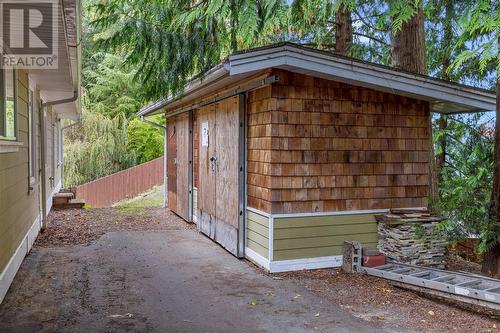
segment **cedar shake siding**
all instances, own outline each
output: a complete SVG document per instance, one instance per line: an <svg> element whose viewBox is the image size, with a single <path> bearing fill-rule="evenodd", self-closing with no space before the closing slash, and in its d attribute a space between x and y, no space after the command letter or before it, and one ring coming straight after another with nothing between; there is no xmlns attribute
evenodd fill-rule
<svg viewBox="0 0 500 333"><path fill-rule="evenodd" d="M267 212L271 211L271 151L272 131L273 126L272 121L273 99L271 98L272 86L267 86L260 89L249 92L247 100L247 202L248 206Z"/></svg>
<svg viewBox="0 0 500 333"><path fill-rule="evenodd" d="M378 209L396 207L426 207L429 181L428 172L428 153L431 142L427 124L430 105L426 102L337 82L279 70L274 71L280 81L249 93L247 105L248 119L248 205L265 212L282 213L317 212Z"/></svg>

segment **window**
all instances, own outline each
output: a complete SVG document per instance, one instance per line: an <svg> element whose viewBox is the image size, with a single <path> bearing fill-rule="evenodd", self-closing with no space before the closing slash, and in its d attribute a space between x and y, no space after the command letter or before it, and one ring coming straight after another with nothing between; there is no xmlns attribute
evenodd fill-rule
<svg viewBox="0 0 500 333"><path fill-rule="evenodd" d="M31 89L29 92L29 98L28 127L29 134L28 136L29 144L28 149L29 147L29 175L30 185L33 185L36 181L36 177L37 147L36 142L37 144L36 133L36 117L34 97L34 93Z"/></svg>
<svg viewBox="0 0 500 333"><path fill-rule="evenodd" d="M9 140L16 141L16 124L17 120L16 107L16 77L13 69L4 69L0 71L0 135L0 139L5 140Z"/></svg>

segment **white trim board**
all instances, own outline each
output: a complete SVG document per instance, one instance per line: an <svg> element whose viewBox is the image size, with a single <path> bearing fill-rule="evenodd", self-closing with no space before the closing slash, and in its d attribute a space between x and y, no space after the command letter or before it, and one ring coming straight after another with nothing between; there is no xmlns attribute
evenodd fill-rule
<svg viewBox="0 0 500 333"><path fill-rule="evenodd" d="M268 224L269 232L269 241L268 246L269 252L268 257L271 262L273 261L274 245L274 219L271 215L269 218Z"/></svg>
<svg viewBox="0 0 500 333"><path fill-rule="evenodd" d="M342 258L344 258L341 255L337 256L333 256L310 258L299 259L276 261L271 261L269 269L270 273L286 272L291 271L303 270L308 269L314 269L329 268L338 267L342 266Z"/></svg>
<svg viewBox="0 0 500 333"><path fill-rule="evenodd" d="M268 218L270 217L270 214L259 210L255 208L251 207L248 207L247 205L246 209L251 212L261 215Z"/></svg>
<svg viewBox="0 0 500 333"><path fill-rule="evenodd" d="M389 209L358 210L333 211L325 212L315 212L299 213L277 214L270 214L251 207L247 207L247 210L263 216L269 218L277 219L280 218L306 217L325 216L353 215L374 214L380 214L389 212ZM424 207L412 207L410 208L398 208L400 209L417 210L421 210L426 208Z"/></svg>
<svg viewBox="0 0 500 333"><path fill-rule="evenodd" d="M298 259L277 261L271 261L246 246L245 253L246 258L271 273L275 273L310 269L333 268L342 266L342 256L333 256L309 258Z"/></svg>
<svg viewBox="0 0 500 333"><path fill-rule="evenodd" d="M259 266L264 268L269 271L269 260L246 246L245 251L245 257Z"/></svg>
<svg viewBox="0 0 500 333"><path fill-rule="evenodd" d="M0 304L1 304L13 280L23 261L25 257L30 251L37 237L41 227L40 216L37 217L12 256L3 272L1 272L0 277Z"/></svg>
<svg viewBox="0 0 500 333"><path fill-rule="evenodd" d="M355 215L374 214L380 214L389 212L389 209L377 209L373 210L361 210L341 211L321 212L305 213L301 213L279 214L272 214L272 217L276 219L279 218L308 217L327 216Z"/></svg>

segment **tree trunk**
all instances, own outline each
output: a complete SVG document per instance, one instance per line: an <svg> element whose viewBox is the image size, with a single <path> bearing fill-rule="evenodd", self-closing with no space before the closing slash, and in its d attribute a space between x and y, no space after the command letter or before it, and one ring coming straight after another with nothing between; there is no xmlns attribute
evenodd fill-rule
<svg viewBox="0 0 500 333"><path fill-rule="evenodd" d="M492 225L492 229L498 236L500 233L500 228L499 224L500 216L500 73L497 73L496 96L496 111L495 132L494 155L493 185L492 189L490 205L489 218ZM484 260L482 266L482 271L485 273L490 274L498 278L500 277L500 244L497 239L496 241L494 241L490 250L485 253ZM498 39L498 44L500 48L500 33Z"/></svg>
<svg viewBox="0 0 500 333"><path fill-rule="evenodd" d="M442 181L442 177L443 167L445 163L446 159L447 149L447 140L446 135L442 135L439 139L440 153L436 157L436 172L438 180L438 185ZM438 122L439 129L441 132L445 132L448 126L448 122L447 115L441 113Z"/></svg>
<svg viewBox="0 0 500 333"><path fill-rule="evenodd" d="M351 49L353 41L353 34L351 12L344 7L342 4L336 14L335 20L336 24L335 39L335 51L340 54L347 56L351 56Z"/></svg>
<svg viewBox="0 0 500 333"><path fill-rule="evenodd" d="M409 20L403 24L401 30L394 34L392 40L392 47L391 58L393 66L404 70L416 73L423 74L427 74L424 22L425 16L424 18L423 8L420 6L415 15Z"/></svg>
<svg viewBox="0 0 500 333"><path fill-rule="evenodd" d="M440 77L446 80L450 80L449 69L451 62L451 47L453 40L453 27L452 23L454 12L453 0L445 0L445 19L443 26L444 33L442 43L443 56L442 61L442 69L440 73ZM446 160L447 148L447 140L446 135L442 135L438 143L440 147L440 152L436 157L436 172L438 180L438 185L442 180L442 174L444 165ZM447 115L441 113L438 122L439 129L442 133L446 131L448 124Z"/></svg>
<svg viewBox="0 0 500 333"><path fill-rule="evenodd" d="M238 9L236 5L236 0L230 0L230 8L231 16L230 21L231 19L231 30L230 34L231 44L231 49L233 53L238 51L237 38L237 25L238 15L237 11Z"/></svg>
<svg viewBox="0 0 500 333"><path fill-rule="evenodd" d="M424 27L425 18L421 2L419 7L413 17L402 25L401 30L392 35L392 49L391 54L393 66L404 70L420 74L427 74L426 56L425 33ZM432 113L428 119L428 130L430 138L429 147L428 169L429 177L429 199L428 208L432 211L436 210L438 198L436 166L436 162L432 137Z"/></svg>

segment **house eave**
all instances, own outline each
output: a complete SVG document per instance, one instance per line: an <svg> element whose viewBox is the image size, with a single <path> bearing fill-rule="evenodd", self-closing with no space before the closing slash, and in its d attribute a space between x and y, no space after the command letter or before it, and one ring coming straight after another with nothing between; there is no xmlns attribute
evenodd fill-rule
<svg viewBox="0 0 500 333"><path fill-rule="evenodd" d="M233 82L235 78L245 78L260 71L276 68L364 87L376 90L405 96L429 102L432 112L448 114L495 111L496 97L493 92L486 90L445 81L428 76L410 73L385 66L366 62L337 55L333 53L304 47L290 43L282 43L265 47L240 52L229 56L227 60L215 67L204 75L188 83L182 93L155 102L145 107L139 111L138 116L145 116L171 110L194 99L214 91L217 87L211 85L217 81Z"/></svg>
<svg viewBox="0 0 500 333"><path fill-rule="evenodd" d="M494 111L495 107L496 97L494 93L481 89L460 85L426 76L401 71L378 65L339 56L333 54L292 45L286 44L280 47L268 48L252 52L237 54L229 57L230 65L230 74L235 75L252 71L257 71L268 68L280 68L313 76L347 83L377 90L429 101L433 112L444 113L460 113Z"/></svg>
<svg viewBox="0 0 500 333"><path fill-rule="evenodd" d="M230 75L228 65L227 63L223 62L213 68L203 75L189 82L184 88L181 93L166 97L150 104L141 109L138 113L139 117L151 116L157 114L167 111L176 107L185 101L184 98L194 99L202 89Z"/></svg>

